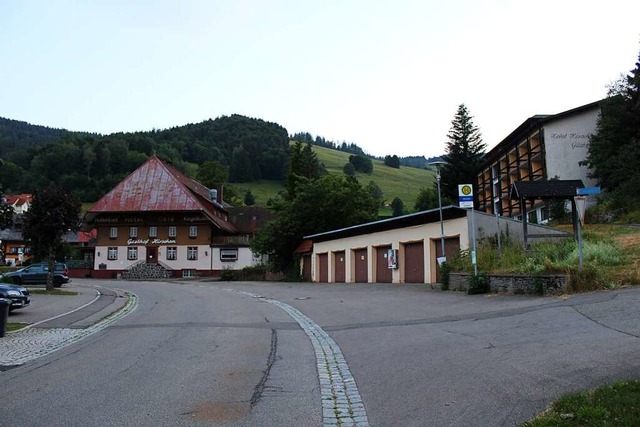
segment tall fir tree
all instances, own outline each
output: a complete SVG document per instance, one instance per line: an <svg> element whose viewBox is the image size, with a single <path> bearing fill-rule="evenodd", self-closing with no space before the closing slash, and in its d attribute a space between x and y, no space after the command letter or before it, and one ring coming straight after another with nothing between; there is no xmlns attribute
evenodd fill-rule
<svg viewBox="0 0 640 427"><path fill-rule="evenodd" d="M632 209L637 206L640 198L640 53L637 61L630 75L624 76L610 87L608 97L601 103L601 114L598 121L596 132L591 138L586 163L592 171L590 176L598 181L599 185L612 196L616 206L628 209Z"/></svg>
<svg viewBox="0 0 640 427"><path fill-rule="evenodd" d="M465 105L461 103L452 121L452 125L447 136L448 140L445 147L446 154L442 157L446 164L441 167L441 188L443 198L450 201L458 200L458 184L472 184L476 187L476 176L480 168L486 146L482 141L481 133L478 128L473 122L473 118Z"/></svg>

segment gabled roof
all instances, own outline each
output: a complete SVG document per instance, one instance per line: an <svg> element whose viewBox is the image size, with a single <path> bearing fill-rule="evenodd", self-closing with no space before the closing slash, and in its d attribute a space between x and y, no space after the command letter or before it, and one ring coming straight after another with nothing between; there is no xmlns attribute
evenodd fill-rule
<svg viewBox="0 0 640 427"><path fill-rule="evenodd" d="M171 212L186 211L200 212L205 215L220 228L231 233L236 231L232 224L224 219L227 215L226 211L218 202L211 200L209 189L200 183L184 175L172 167L164 163L154 155L144 163L105 195L87 211L86 220L90 223L96 215L103 213Z"/></svg>
<svg viewBox="0 0 640 427"><path fill-rule="evenodd" d="M580 180L552 180L548 181L518 181L513 184L510 191L510 198L516 200L521 198L530 199L567 199L576 196L578 188L583 188L585 184Z"/></svg>
<svg viewBox="0 0 640 427"><path fill-rule="evenodd" d="M31 203L33 197L32 194L22 193L24 194L14 195L5 195L6 201L7 204L17 206L21 206L25 204L26 203Z"/></svg>

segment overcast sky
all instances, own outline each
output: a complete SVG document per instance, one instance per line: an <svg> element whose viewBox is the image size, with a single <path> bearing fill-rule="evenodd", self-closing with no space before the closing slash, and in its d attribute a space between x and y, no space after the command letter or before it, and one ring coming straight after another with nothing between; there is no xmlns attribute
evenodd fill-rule
<svg viewBox="0 0 640 427"><path fill-rule="evenodd" d="M490 149L531 115L558 113L605 97L607 85L633 68L640 50L640 1L521 1L291 0L115 1L0 0L0 116L52 127L104 133L168 128L236 113L279 123L291 134L302 130L334 140L354 142L373 155L442 155L446 136L459 103L466 104Z"/></svg>

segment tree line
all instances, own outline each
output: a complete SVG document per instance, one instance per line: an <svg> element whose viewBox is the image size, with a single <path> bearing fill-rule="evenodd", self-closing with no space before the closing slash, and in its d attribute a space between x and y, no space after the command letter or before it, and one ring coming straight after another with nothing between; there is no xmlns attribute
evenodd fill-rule
<svg viewBox="0 0 640 427"><path fill-rule="evenodd" d="M37 188L53 183L76 193L83 202L95 201L151 156L156 155L188 175L194 175L192 166L214 161L226 168L229 182L248 182L261 179L283 180L288 170L289 140L287 130L278 124L237 115L233 115L164 130L103 135L66 131L30 125L20 122L4 119L0 123L0 151L3 161L0 171L0 183L6 193L33 192Z"/></svg>

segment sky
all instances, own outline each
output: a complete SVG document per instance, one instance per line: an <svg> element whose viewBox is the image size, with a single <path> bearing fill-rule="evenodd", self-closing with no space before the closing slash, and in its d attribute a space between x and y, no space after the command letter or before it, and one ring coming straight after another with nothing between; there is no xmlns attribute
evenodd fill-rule
<svg viewBox="0 0 640 427"><path fill-rule="evenodd" d="M336 141L354 142L372 155L436 156L444 153L447 133L459 105L466 104L489 150L529 117L538 114L554 114L605 98L608 85L634 68L640 49L640 1L544 0L532 2L497 0L478 1L386 0L240 0L120 1L0 0L0 117L69 130L105 133L163 129L237 113L281 124L291 133L304 131Z"/></svg>

